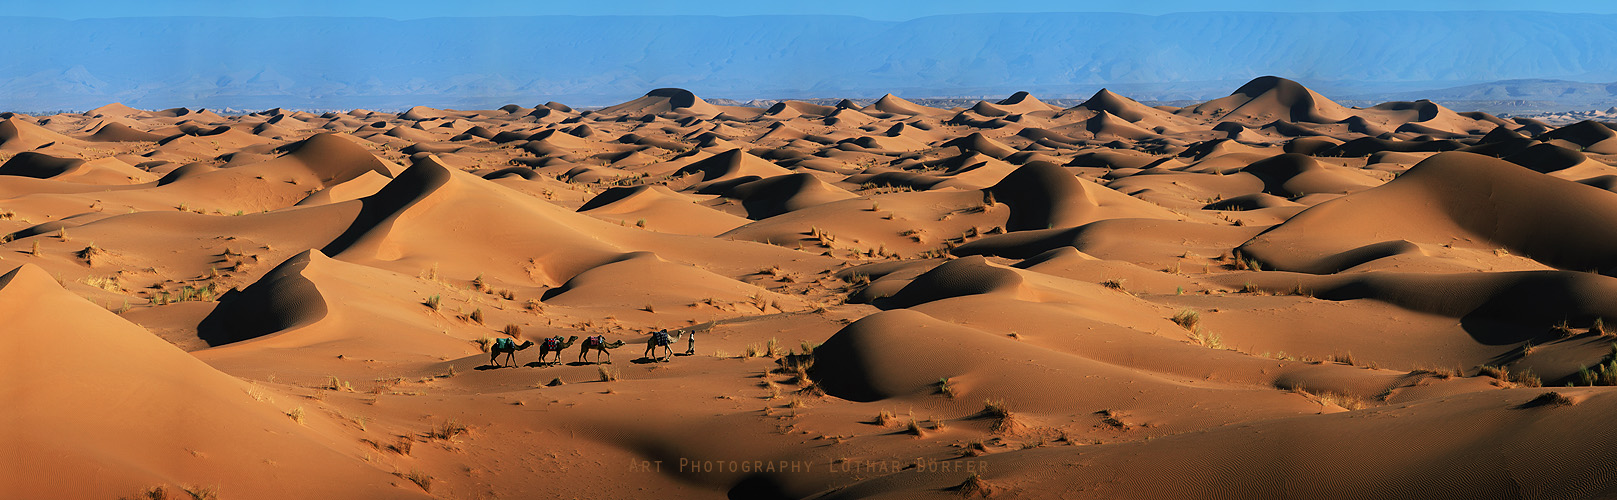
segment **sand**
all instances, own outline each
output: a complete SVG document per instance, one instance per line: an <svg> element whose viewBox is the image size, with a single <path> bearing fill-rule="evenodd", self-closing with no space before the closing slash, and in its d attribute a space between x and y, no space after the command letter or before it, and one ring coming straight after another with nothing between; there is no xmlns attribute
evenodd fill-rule
<svg viewBox="0 0 1617 500"><path fill-rule="evenodd" d="M1617 130L1603 122L1547 123L1450 110L1427 100L1351 108L1284 78L1260 77L1219 99L1180 108L1148 106L1108 90L1065 110L1025 93L954 109L929 108L890 94L868 106L785 101L766 108L716 105L683 89L658 89L630 102L591 111L552 102L484 110L316 113L277 109L232 116L181 108L147 112L119 104L49 116L6 114L0 125L0 329L6 354L0 490L24 498L264 498L908 498L1613 497L1615 435L1605 423L1617 378L1617 278ZM675 333L670 349L643 356L657 329ZM492 351L499 337L520 343L510 358ZM583 351L594 335L608 348Z"/></svg>

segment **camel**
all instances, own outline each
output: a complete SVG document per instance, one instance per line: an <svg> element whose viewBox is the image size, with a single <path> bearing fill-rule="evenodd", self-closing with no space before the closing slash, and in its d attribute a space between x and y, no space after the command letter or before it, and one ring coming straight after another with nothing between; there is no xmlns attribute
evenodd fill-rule
<svg viewBox="0 0 1617 500"><path fill-rule="evenodd" d="M539 362L543 363L548 355L553 352L557 355L555 363L560 363L560 353L564 350L572 345L579 338L577 335L568 337L564 342L561 336L557 336L545 339L540 346L540 353Z"/></svg>
<svg viewBox="0 0 1617 500"><path fill-rule="evenodd" d="M579 359L580 363L586 362L586 356L592 350L598 351L597 362L599 364L600 354L605 354L607 359L606 363L610 364L610 354L609 349L614 349L622 346L626 343L620 340L609 343L605 341L604 336L594 336L583 339Z"/></svg>
<svg viewBox="0 0 1617 500"><path fill-rule="evenodd" d="M668 332L666 329L653 332L648 340L644 358L650 359L659 359L663 361L670 360L673 354L670 344L684 335L682 331ZM657 347L661 347L666 350L666 354L660 358L653 357Z"/></svg>
<svg viewBox="0 0 1617 500"><path fill-rule="evenodd" d="M504 363L495 363L498 356L505 353L513 368L515 366L514 355L516 351L521 351L536 344L532 341L526 341L519 345L515 344L514 341L508 344L496 343L490 347L490 355L491 353L490 365L499 367L504 366Z"/></svg>

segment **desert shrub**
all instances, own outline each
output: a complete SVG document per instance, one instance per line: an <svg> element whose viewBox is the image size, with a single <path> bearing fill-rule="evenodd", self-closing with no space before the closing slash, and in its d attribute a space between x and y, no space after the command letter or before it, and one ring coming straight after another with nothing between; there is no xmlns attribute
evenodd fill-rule
<svg viewBox="0 0 1617 500"><path fill-rule="evenodd" d="M1190 309L1185 309L1175 314L1171 319L1175 323L1179 325L1188 331L1194 332L1199 328L1200 316L1198 312Z"/></svg>

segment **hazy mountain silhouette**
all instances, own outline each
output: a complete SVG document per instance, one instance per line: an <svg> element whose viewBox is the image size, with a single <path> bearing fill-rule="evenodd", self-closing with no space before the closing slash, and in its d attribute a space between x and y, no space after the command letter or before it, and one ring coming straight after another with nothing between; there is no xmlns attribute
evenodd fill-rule
<svg viewBox="0 0 1617 500"><path fill-rule="evenodd" d="M443 18L402 21L373 18L144 18L65 20L4 17L11 40L0 53L0 108L26 110L83 109L118 100L135 106L292 107L487 106L556 100L582 106L621 102L658 87L681 87L709 97L750 98L829 96L875 97L889 92L905 96L1004 95L1027 89L1043 97L1086 97L1104 85L1139 100L1211 99L1258 75L1283 75L1335 96L1450 87L1507 79L1617 80L1617 59L1602 56L1617 43L1617 16L1512 12L1383 12L1379 13L1195 13L1154 16L1123 14L1011 14L935 16L898 23L836 16Z"/></svg>

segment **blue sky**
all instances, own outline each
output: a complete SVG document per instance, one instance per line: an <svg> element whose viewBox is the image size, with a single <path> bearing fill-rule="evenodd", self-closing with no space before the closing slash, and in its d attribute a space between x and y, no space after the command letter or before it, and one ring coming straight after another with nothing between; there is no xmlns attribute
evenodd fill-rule
<svg viewBox="0 0 1617 500"><path fill-rule="evenodd" d="M3 15L70 19L116 17L185 16L273 17L294 16L380 17L395 19L536 15L718 15L723 16L801 14L850 15L879 20L903 20L934 15L1000 12L1121 12L1156 15L1180 12L1224 11L1325 12L1395 10L1449 11L1454 10L1531 10L1547 12L1617 14L1617 2L1602 0L1575 0L1530 4L1514 0L1365 0L1361 1L1263 0L1236 2L1214 2L1183 0L1108 0L1074 1L1033 0L988 2L957 0L900 1L862 0L786 1L728 0L692 2L657 0L497 0L462 2L435 0L290 0L260 2L240 0L62 0L54 1L12 1Z"/></svg>

